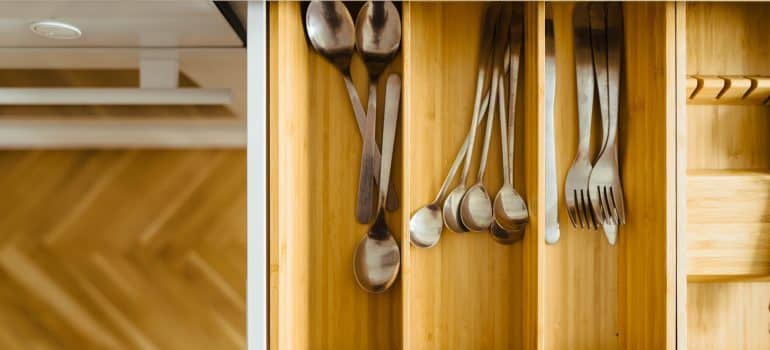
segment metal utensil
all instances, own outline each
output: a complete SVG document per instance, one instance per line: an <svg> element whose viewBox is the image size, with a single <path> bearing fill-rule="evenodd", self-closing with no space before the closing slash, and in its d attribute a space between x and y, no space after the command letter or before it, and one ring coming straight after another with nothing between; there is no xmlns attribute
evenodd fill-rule
<svg viewBox="0 0 770 350"><path fill-rule="evenodd" d="M546 4L545 36L545 119L545 174L546 178L545 189L545 217L546 235L545 239L547 244L554 244L558 242L560 235L558 220L558 200L556 178L555 151L554 120L555 76L555 48L553 19L550 4Z"/></svg>
<svg viewBox="0 0 770 350"><path fill-rule="evenodd" d="M494 62L490 95L490 101L481 158L476 183L467 190L461 202L460 209L460 216L462 224L471 231L479 232L488 229L493 220L492 203L490 196L484 184L485 175L494 122L495 108L499 94L498 89L502 87L500 82L504 69L504 62L508 45L509 31L511 16L511 4L504 4L495 32Z"/></svg>
<svg viewBox="0 0 770 350"><path fill-rule="evenodd" d="M622 37L622 10L619 4L612 3L603 8L606 12L607 68L607 116L608 129L606 145L595 164L589 180L589 186L592 203L605 229L605 235L611 245L617 241L617 225L625 223L625 216L623 192L618 166L617 151L617 131L619 96L619 89Z"/></svg>
<svg viewBox="0 0 770 350"><path fill-rule="evenodd" d="M503 173L504 183L495 198L493 210L494 214L494 221L490 229L493 239L503 244L511 244L523 238L525 224L528 220L528 213L526 203L513 186L514 169L515 133L515 111L518 74L523 35L523 17L519 8L515 6L511 24L510 49L509 57L510 69L505 72L509 75L509 103L507 116L505 107L504 88L500 90L500 113L501 141L503 161ZM500 83L502 86L504 80L500 76Z"/></svg>
<svg viewBox="0 0 770 350"><path fill-rule="evenodd" d="M605 145L591 173L589 184L591 202L596 216L601 222L607 238L611 245L617 241L617 225L625 223L625 217L623 192L618 168L617 151L617 128L619 96L620 54L622 43L622 11L619 4L611 4L604 6L591 6L592 30L596 21L597 29L604 29L604 35L607 45L606 56L606 88L606 93L602 97L600 89L600 98L605 99L606 108L602 108L602 112L607 114L602 119L606 124L606 140ZM606 19L606 27L602 28L602 18ZM601 40L601 33L596 33L595 37Z"/></svg>
<svg viewBox="0 0 770 350"><path fill-rule="evenodd" d="M379 198L377 206L377 215L375 221L357 247L354 257L354 273L357 283L365 290L372 293L380 293L386 291L394 282L398 275L400 267L400 250L385 221L383 208L386 201L397 123L401 90L401 78L396 74L391 74L388 78L386 88L386 96L382 137L382 166L380 170L380 176L382 180L379 187Z"/></svg>
<svg viewBox="0 0 770 350"><path fill-rule="evenodd" d="M484 27L482 33L481 45L479 55L481 61L485 63L479 65L477 77L476 94L470 132L470 137L460 181L457 187L454 188L445 199L443 207L443 214L445 223L450 230L459 233L467 232L468 230L462 223L460 219L460 205L466 190L466 182L474 147L476 130L476 126L480 117L480 106L481 98L486 86L485 82L487 73L491 70L493 59L492 47L494 42L495 29L495 25L500 14L501 4L492 4L487 8L484 19ZM494 95L490 93L490 100Z"/></svg>
<svg viewBox="0 0 770 350"><path fill-rule="evenodd" d="M590 141L594 91L594 74L591 47L591 34L588 4L577 4L573 12L574 34L574 46L576 70L576 84L578 108L579 139L577 152L574 160L567 174L565 185L565 201L569 219L573 227L583 229L597 229L597 224L593 216L593 210L589 199L588 182L593 167L589 149Z"/></svg>
<svg viewBox="0 0 770 350"><path fill-rule="evenodd" d="M440 205L446 191L451 183L455 178L460 165L464 159L469 144L470 136L470 131L457 154L446 177L443 182L434 200L429 204L418 209L412 216L410 220L410 242L417 247L422 248L429 248L435 246L439 241L443 228L444 223ZM486 110L489 100L489 94L487 94L482 102L481 111L482 117ZM484 120L481 117L474 129Z"/></svg>
<svg viewBox="0 0 770 350"><path fill-rule="evenodd" d="M354 52L355 38L355 28L350 14L341 1L311 1L308 6L306 14L306 30L310 41L314 49L336 67L342 73L351 104L353 108L360 134L363 138L366 115L350 75L350 61ZM394 185L390 184L386 209L392 211L398 208L398 198L396 194ZM379 168L381 156L379 148L375 143L374 163L376 168ZM379 172L374 172L374 181L379 184Z"/></svg>
<svg viewBox="0 0 770 350"><path fill-rule="evenodd" d="M358 14L356 21L356 46L367 68L369 76L369 86L368 107L364 125L364 140L357 198L356 216L359 222L364 223L370 222L372 215L373 189L373 178L376 167L375 166L376 141L375 136L376 122L377 82L380 75L398 52L401 40L401 19L396 7L389 1L381 2L368 2L363 5Z"/></svg>

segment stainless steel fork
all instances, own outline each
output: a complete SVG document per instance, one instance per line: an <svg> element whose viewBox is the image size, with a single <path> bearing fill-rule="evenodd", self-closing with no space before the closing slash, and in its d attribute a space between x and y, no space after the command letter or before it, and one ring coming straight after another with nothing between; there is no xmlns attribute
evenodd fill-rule
<svg viewBox="0 0 770 350"><path fill-rule="evenodd" d="M618 166L617 149L617 131L619 96L619 86L622 37L622 12L620 4L612 3L605 5L595 4L591 6L591 27L593 39L602 38L601 30L606 37L606 51L602 52L601 46L592 41L594 49L594 61L603 119L606 124L606 142L600 155L594 166L589 180L590 198L596 216L604 226L610 225L614 226L625 223L624 197ZM606 62L606 75L600 73L602 62ZM603 91L602 75L606 76L606 90ZM599 28L594 31L595 22ZM606 27L601 28L603 21ZM601 16L601 21L596 16Z"/></svg>
<svg viewBox="0 0 770 350"><path fill-rule="evenodd" d="M592 60L589 14L588 4L577 4L573 13L576 74L576 82L578 105L579 139L577 152L574 161L567 174L565 185L565 201L569 219L573 227L583 229L597 229L597 223L594 217L590 201L588 184L592 168L592 160L589 153L595 79Z"/></svg>

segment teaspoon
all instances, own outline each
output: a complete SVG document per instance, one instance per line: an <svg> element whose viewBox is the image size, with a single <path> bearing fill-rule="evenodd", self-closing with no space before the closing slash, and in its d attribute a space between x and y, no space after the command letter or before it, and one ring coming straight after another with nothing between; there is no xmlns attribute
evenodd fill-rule
<svg viewBox="0 0 770 350"><path fill-rule="evenodd" d="M364 137L364 126L366 115L351 77L350 64L355 45L355 28L350 13L341 1L311 1L308 5L306 16L306 30L310 41L314 49L331 63L342 73L350 101L353 108L360 134ZM386 208L391 211L398 209L398 198L395 192L395 187L391 184L389 188L389 194ZM379 167L381 157L379 147L375 146L374 162L375 168ZM375 182L379 183L379 171L373 174ZM367 205L359 200L358 205Z"/></svg>
<svg viewBox="0 0 770 350"><path fill-rule="evenodd" d="M400 263L400 252L398 244L393 237L385 221L383 208L386 201L397 123L401 90L401 78L396 74L391 74L388 78L386 86L386 96L382 137L382 161L380 171L381 182L379 188L379 197L377 207L377 216L367 233L357 246L354 257L354 276L360 287L371 293L382 293L391 287L399 273Z"/></svg>
<svg viewBox="0 0 770 350"><path fill-rule="evenodd" d="M375 2L365 2L359 12L356 21L356 46L367 68L369 79L368 107L364 125L364 142L359 180L358 194L359 202L363 202L356 209L356 217L360 223L371 222L373 194L373 175L376 170L375 164L376 142L375 136L376 122L377 82L380 75L397 53L401 43L401 18L396 8L391 1Z"/></svg>
<svg viewBox="0 0 770 350"><path fill-rule="evenodd" d="M497 44L494 50L494 63L492 75L492 84L490 92L490 105L486 122L486 128L479 169L477 176L477 182L469 188L463 197L460 206L460 218L463 225L471 231L482 231L489 228L493 220L491 199L484 184L484 180L493 125L499 85L499 79L502 75L501 71L504 67L505 50L508 42L508 31L511 15L510 5L506 4L497 24L497 30L495 37Z"/></svg>
<svg viewBox="0 0 770 350"><path fill-rule="evenodd" d="M497 195L494 202L494 213L495 221L490 232L497 241L504 244L510 244L522 238L524 226L528 220L528 213L526 203L513 186L515 141L515 114L520 57L523 34L523 28L522 15L518 8L514 7L511 30L509 59L510 63L509 80L509 95L508 117L504 114L505 108L501 105L500 113L501 137L503 160L504 183ZM509 236L505 237L500 235L501 231L509 232ZM505 103L502 95L500 103Z"/></svg>
<svg viewBox="0 0 770 350"><path fill-rule="evenodd" d="M440 204L448 187L455 177L460 165L464 159L469 143L470 131L457 154L444 181L433 202L417 210L412 216L410 220L410 242L417 247L422 248L429 248L435 246L439 241L444 225ZM482 103L481 110L482 117L486 110L489 100L489 95L486 94ZM478 124L474 128L481 123L483 119L480 119Z"/></svg>
<svg viewBox="0 0 770 350"><path fill-rule="evenodd" d="M443 210L443 214L445 223L448 228L453 231L459 233L467 232L468 230L463 224L460 219L460 205L466 191L466 182L475 143L476 126L480 117L480 105L482 94L485 88L485 82L487 73L491 68L493 61L492 47L494 42L495 26L500 13L501 5L497 4L493 4L488 7L484 19L484 25L479 57L484 60L484 64L479 64L477 77L476 94L467 151L466 152L460 183L452 190L444 201Z"/></svg>

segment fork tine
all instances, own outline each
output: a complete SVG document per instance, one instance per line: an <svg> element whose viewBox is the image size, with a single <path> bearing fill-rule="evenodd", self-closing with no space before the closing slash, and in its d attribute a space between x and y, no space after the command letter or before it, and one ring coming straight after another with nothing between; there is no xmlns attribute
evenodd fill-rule
<svg viewBox="0 0 770 350"><path fill-rule="evenodd" d="M595 229L595 225L593 219L592 211L589 207L590 203L590 198L589 200L588 195L584 190L580 190L581 211L582 209L581 213L584 217L586 223L587 229Z"/></svg>
<svg viewBox="0 0 770 350"><path fill-rule="evenodd" d="M585 213L589 208L587 207L588 203L586 203L585 196L585 190L581 189L578 195L578 200L580 203L578 210L580 210L580 215L583 219L583 227L587 230L591 230L591 218Z"/></svg>
<svg viewBox="0 0 770 350"><path fill-rule="evenodd" d="M603 221L608 224L613 224L613 220L610 209L609 205L609 201L607 199L607 193L606 188L607 187L604 186L600 187L600 198L602 206L603 211L604 219Z"/></svg>
<svg viewBox="0 0 770 350"><path fill-rule="evenodd" d="M623 195L621 187L616 191L614 187L612 188L613 200L613 204L616 209L618 220L621 224L625 224L625 213L623 199L624 201Z"/></svg>
<svg viewBox="0 0 770 350"><path fill-rule="evenodd" d="M627 223L626 222L624 203L624 198L622 188L618 187L618 193L614 196L615 204L617 208L620 221L623 224Z"/></svg>
<svg viewBox="0 0 770 350"><path fill-rule="evenodd" d="M603 218L601 204L601 200L599 187L598 186L594 188L589 188L589 197L593 212L595 216L599 221L603 221Z"/></svg>
<svg viewBox="0 0 770 350"><path fill-rule="evenodd" d="M606 208L610 221L614 225L618 224L616 213L614 206L612 202L612 192L611 194L612 187L608 186L604 186L604 199L606 204Z"/></svg>
<svg viewBox="0 0 770 350"><path fill-rule="evenodd" d="M582 215L582 208L581 206L582 204L580 200L579 194L579 190L574 190L573 193L574 200L576 204L575 208L574 208L576 215L577 220L576 220L579 225L580 230L585 228L585 226L584 219Z"/></svg>

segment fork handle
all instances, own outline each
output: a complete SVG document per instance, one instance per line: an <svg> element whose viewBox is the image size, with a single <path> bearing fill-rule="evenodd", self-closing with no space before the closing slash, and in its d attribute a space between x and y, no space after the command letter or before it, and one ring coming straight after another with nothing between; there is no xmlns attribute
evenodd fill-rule
<svg viewBox="0 0 770 350"><path fill-rule="evenodd" d="M575 46L574 50L576 69L576 84L578 104L579 139L576 160L585 159L588 155L590 143L591 125L592 119L595 77L593 67L591 43L590 20L587 4L577 4L573 14L574 24L574 34Z"/></svg>

